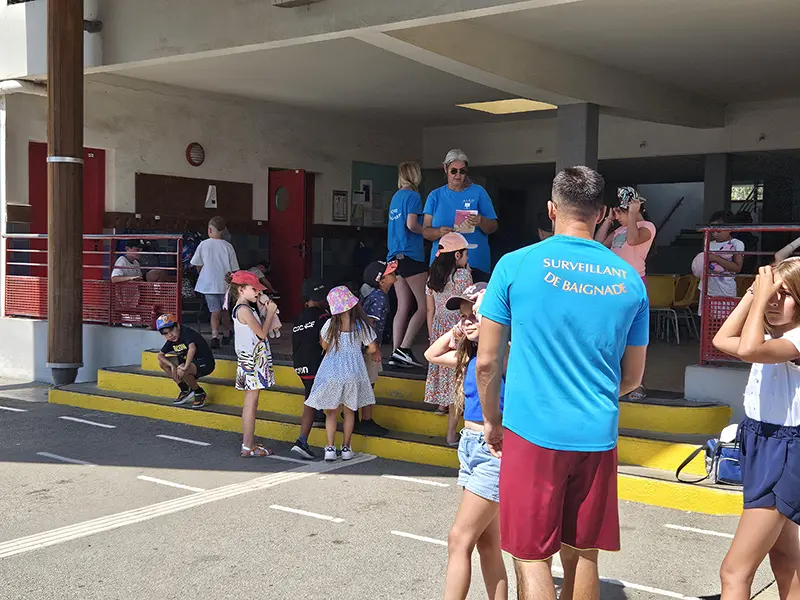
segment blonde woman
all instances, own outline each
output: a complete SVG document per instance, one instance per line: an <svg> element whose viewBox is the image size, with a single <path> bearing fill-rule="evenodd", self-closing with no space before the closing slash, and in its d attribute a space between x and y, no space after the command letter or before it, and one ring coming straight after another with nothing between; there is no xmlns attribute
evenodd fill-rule
<svg viewBox="0 0 800 600"><path fill-rule="evenodd" d="M394 351L390 358L389 363L394 366L407 367L424 367L413 354L411 347L419 330L426 319L426 303L425 290L428 268L425 262L421 217L423 213L422 201L418 190L421 180L421 171L417 162L405 162L399 165L398 190L393 197L390 204L388 228L388 249L387 262L397 260L398 267L395 273L398 277L395 287L397 298L397 311L393 323L393 343ZM412 312L415 301L416 309Z"/></svg>

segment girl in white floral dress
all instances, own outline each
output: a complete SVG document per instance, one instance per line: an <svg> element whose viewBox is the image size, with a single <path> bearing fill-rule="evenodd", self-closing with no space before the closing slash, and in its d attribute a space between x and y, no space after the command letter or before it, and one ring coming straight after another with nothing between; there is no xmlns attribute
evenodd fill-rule
<svg viewBox="0 0 800 600"><path fill-rule="evenodd" d="M244 391L245 395L242 414L243 436L241 457L261 457L273 454L270 450L255 442L254 436L256 416L260 391L275 385L272 356L267 336L273 325L272 322L277 310L276 304L261 292L265 289L254 274L246 271L237 271L226 276L231 296L235 298L236 302L231 314L234 325L235 343L238 364L235 385L236 389ZM253 308L254 303L259 309Z"/></svg>

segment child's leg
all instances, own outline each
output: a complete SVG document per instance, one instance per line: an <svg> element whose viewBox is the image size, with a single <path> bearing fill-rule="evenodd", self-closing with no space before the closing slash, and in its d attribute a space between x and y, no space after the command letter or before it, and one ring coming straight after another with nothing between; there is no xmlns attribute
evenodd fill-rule
<svg viewBox="0 0 800 600"><path fill-rule="evenodd" d="M343 428L343 446L350 446L355 423L355 412L345 406L343 408L344 421Z"/></svg>
<svg viewBox="0 0 800 600"><path fill-rule="evenodd" d="M255 443L254 435L256 416L260 390L248 390L244 392L244 402L242 415L243 440L242 444L249 448L253 448Z"/></svg>
<svg viewBox="0 0 800 600"><path fill-rule="evenodd" d="M335 446L335 439L337 424L337 409L330 410L325 410L326 418L326 423L327 445L330 446Z"/></svg>
<svg viewBox="0 0 800 600"><path fill-rule="evenodd" d="M373 420L372 419L372 410L374 405L368 405L361 408L361 419L365 421Z"/></svg>
<svg viewBox="0 0 800 600"><path fill-rule="evenodd" d="M309 436L314 422L316 411L314 408L308 406L304 406L301 420L300 439L305 442L307 442Z"/></svg>
<svg viewBox="0 0 800 600"><path fill-rule="evenodd" d="M780 600L800 600L800 527L787 519L779 536L769 553L771 568L777 582Z"/></svg>
<svg viewBox="0 0 800 600"><path fill-rule="evenodd" d="M219 338L220 321L221 311L215 311L211 312L210 321L212 332L212 338Z"/></svg>
<svg viewBox="0 0 800 600"><path fill-rule="evenodd" d="M722 588L721 600L749 600L752 583L758 568L777 541L787 520L774 508L754 508L743 510L734 539L720 569Z"/></svg>
<svg viewBox="0 0 800 600"><path fill-rule="evenodd" d="M197 381L197 368L195 364L191 363L188 369L184 373L183 381L193 390L198 390L200 386Z"/></svg>
<svg viewBox="0 0 800 600"><path fill-rule="evenodd" d="M226 310L222 310L220 315L222 328L229 339L232 335L232 323L230 313Z"/></svg>
<svg viewBox="0 0 800 600"><path fill-rule="evenodd" d="M464 600L469 590L471 579L472 553L479 539L490 524L497 519L499 505L465 490L458 509L455 521L448 535L448 562L446 574L444 600ZM486 581L487 587L491 584L498 589L500 585L495 575L495 581ZM489 595L493 600L502 596ZM505 588L507 593L507 579ZM502 565L502 556L499 561Z"/></svg>

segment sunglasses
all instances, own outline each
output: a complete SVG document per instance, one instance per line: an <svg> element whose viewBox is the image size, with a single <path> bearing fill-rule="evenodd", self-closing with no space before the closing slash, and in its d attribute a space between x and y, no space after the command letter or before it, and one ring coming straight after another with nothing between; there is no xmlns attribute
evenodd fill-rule
<svg viewBox="0 0 800 600"><path fill-rule="evenodd" d="M467 168L455 169L457 168L451 168L448 172L452 175L458 175L456 174L466 175L468 171Z"/></svg>

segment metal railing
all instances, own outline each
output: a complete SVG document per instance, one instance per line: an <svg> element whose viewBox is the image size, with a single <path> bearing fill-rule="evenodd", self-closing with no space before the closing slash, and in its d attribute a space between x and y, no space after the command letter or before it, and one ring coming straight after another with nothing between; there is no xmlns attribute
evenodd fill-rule
<svg viewBox="0 0 800 600"><path fill-rule="evenodd" d="M701 283L702 290L700 295L701 323L700 364L740 362L739 359L718 351L713 345L713 339L717 332L738 303L740 299L754 279L757 272L732 274L728 272L711 273L709 269L709 260L711 237L712 232L728 231L735 237L735 233L793 233L795 237L800 237L800 225L748 225L718 225L699 227L698 230L704 234L703 248L704 265ZM710 278L727 278L736 280L737 296L710 296L708 292ZM720 254L740 254L744 256L761 256L769 258L758 264L771 264L774 260L775 251L745 251L739 252L719 251Z"/></svg>
<svg viewBox="0 0 800 600"><path fill-rule="evenodd" d="M182 237L178 235L88 235L83 235L83 321L87 323L147 327L152 328L158 315L169 312L180 318L182 307L182 278L181 267ZM6 246L5 283L5 316L47 319L48 311L47 234L4 234L3 239ZM126 250L117 250L117 244L129 240L140 240L151 243L166 242L168 251L143 250L137 254L142 257L172 257L166 259L167 265L115 266L120 256L126 255ZM115 269L122 272L131 271L131 276L139 276L138 270L146 272L144 277L129 281L113 282L111 275Z"/></svg>

